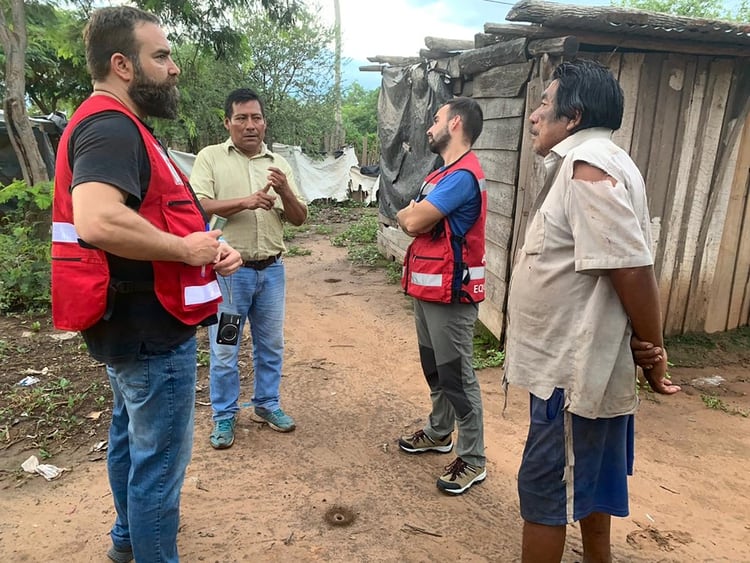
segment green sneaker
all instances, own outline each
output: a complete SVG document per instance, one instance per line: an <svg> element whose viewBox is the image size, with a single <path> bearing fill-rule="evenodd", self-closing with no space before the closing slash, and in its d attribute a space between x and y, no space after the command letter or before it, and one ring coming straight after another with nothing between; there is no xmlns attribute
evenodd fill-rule
<svg viewBox="0 0 750 563"><path fill-rule="evenodd" d="M271 411L261 407L255 407L250 416L253 421L267 424L273 429L279 432L284 432L284 433L293 431L296 427L294 420L284 412L281 408Z"/></svg>
<svg viewBox="0 0 750 563"><path fill-rule="evenodd" d="M446 453L450 452L453 446L452 441L451 434L436 440L431 439L423 430L419 430L410 435L402 436L399 440L398 444L401 449L408 453L422 453L428 451L435 451L441 453Z"/></svg>
<svg viewBox="0 0 750 563"><path fill-rule="evenodd" d="M458 456L452 463L445 468L446 472L437 480L437 487L442 491L451 494L460 494L466 491L473 485L482 482L486 477L486 472L485 467L475 466L467 463Z"/></svg>
<svg viewBox="0 0 750 563"><path fill-rule="evenodd" d="M233 445L234 439L235 417L230 417L232 418L220 420L215 422L214 428L210 436L210 440L211 446L215 449L227 449Z"/></svg>

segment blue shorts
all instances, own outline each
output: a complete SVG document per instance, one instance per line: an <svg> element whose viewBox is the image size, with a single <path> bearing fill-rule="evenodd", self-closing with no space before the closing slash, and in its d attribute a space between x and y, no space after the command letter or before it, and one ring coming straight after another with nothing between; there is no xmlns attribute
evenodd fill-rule
<svg viewBox="0 0 750 563"><path fill-rule="evenodd" d="M627 476L632 475L634 442L634 416L628 415L603 419L587 419L564 411L564 391L556 388L551 397L546 401L530 395L530 428L518 477L518 486L521 514L525 521L552 526L566 525L598 512L623 517L629 515Z"/></svg>

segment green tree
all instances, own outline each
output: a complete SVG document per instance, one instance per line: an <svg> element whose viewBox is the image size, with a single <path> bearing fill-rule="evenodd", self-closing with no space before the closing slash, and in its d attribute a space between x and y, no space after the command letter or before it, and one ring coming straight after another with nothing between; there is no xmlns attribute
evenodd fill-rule
<svg viewBox="0 0 750 563"><path fill-rule="evenodd" d="M333 73L333 54L328 47L333 37L333 29L321 23L317 13L308 8L301 8L297 13L294 24L286 28L278 26L268 17L245 13L238 16L238 26L245 30L250 57L241 67L243 85L254 88L263 99L269 128L269 141L275 140L289 144L299 145L310 151L319 151L325 148L325 140L333 130L333 105L331 77Z"/></svg>
<svg viewBox="0 0 750 563"><path fill-rule="evenodd" d="M377 107L380 88L368 91L363 88L358 82L354 82L349 88L345 94L342 106L342 112L345 135L345 142L353 146L362 164L366 164L368 160L378 160L370 155L379 155L379 140L377 134ZM366 139L368 155L363 154L363 139Z"/></svg>
<svg viewBox="0 0 750 563"><path fill-rule="evenodd" d="M46 169L33 136L27 114L26 67L28 40L27 11L55 2L51 1L17 0L0 0L0 39L5 57L5 65L3 106L10 139L28 185L34 185L48 179ZM176 37L188 38L204 47L212 49L220 57L242 45L242 34L231 25L230 15L235 8L253 8L262 10L275 22L286 25L293 23L302 0L214 0L137 0L135 4L161 17L164 22L168 22ZM93 0L73 0L72 4L81 7L86 13L92 9Z"/></svg>
<svg viewBox="0 0 750 563"><path fill-rule="evenodd" d="M0 0L0 39L5 57L5 65L3 103L4 117L9 138L21 168L24 181L30 186L49 180L47 170L35 140L28 117L26 102L25 59L28 42L26 19L26 3L22 0ZM29 6L35 4L30 1Z"/></svg>
<svg viewBox="0 0 750 563"><path fill-rule="evenodd" d="M27 9L28 45L26 56L26 91L30 100L41 114L49 114L60 109L72 109L81 103L88 95L91 89L90 78L86 69L84 49L81 38L86 16L81 11L60 9L50 5L38 5L30 4Z"/></svg>
<svg viewBox="0 0 750 563"><path fill-rule="evenodd" d="M725 19L746 22L750 21L750 1L742 0L737 4L730 6L722 0L613 0L612 5L616 6L627 7L681 16L714 19Z"/></svg>

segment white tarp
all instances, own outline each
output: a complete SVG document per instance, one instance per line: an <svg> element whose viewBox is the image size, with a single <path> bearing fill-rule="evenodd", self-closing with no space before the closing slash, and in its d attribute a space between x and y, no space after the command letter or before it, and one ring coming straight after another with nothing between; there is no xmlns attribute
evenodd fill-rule
<svg viewBox="0 0 750 563"><path fill-rule="evenodd" d="M350 171L354 168L358 169L358 161L353 148L347 147L339 157L328 156L321 160L314 160L305 155L299 147L274 143L272 150L285 158L290 164L303 199L308 203L318 199L332 199L336 201L344 201L349 199L349 195L351 183ZM170 149L169 154L184 173L189 176L195 158L193 154L176 151ZM373 202L376 194L372 194Z"/></svg>

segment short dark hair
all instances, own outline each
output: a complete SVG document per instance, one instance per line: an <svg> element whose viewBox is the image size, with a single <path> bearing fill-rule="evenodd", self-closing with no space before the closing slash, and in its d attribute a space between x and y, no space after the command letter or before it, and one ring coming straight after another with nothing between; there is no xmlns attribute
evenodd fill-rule
<svg viewBox="0 0 750 563"><path fill-rule="evenodd" d="M224 109L226 118L231 118L233 113L233 105L236 103L244 103L250 101L256 101L259 103L263 117L265 118L265 114L264 105L258 94L254 90L247 88L240 88L233 91L227 96Z"/></svg>
<svg viewBox="0 0 750 563"><path fill-rule="evenodd" d="M595 127L604 127L614 130L620 129L622 121L624 102L623 92L619 83L609 69L597 61L585 59L578 59L573 61L561 63L555 70L552 77L558 81L555 103L556 119L564 117L571 119L575 117L576 111L580 111L581 121L575 131Z"/></svg>
<svg viewBox="0 0 750 563"><path fill-rule="evenodd" d="M481 108L477 101L468 97L455 97L444 104L448 107L448 117L449 119L457 115L461 117L461 119L464 131L472 146L483 130L483 113Z"/></svg>
<svg viewBox="0 0 750 563"><path fill-rule="evenodd" d="M83 32L87 66L93 80L104 80L110 72L110 61L113 54L120 53L133 61L137 61L139 45L134 36L135 27L139 24L146 23L160 24L160 20L154 15L138 8L128 6L104 7L94 11Z"/></svg>

